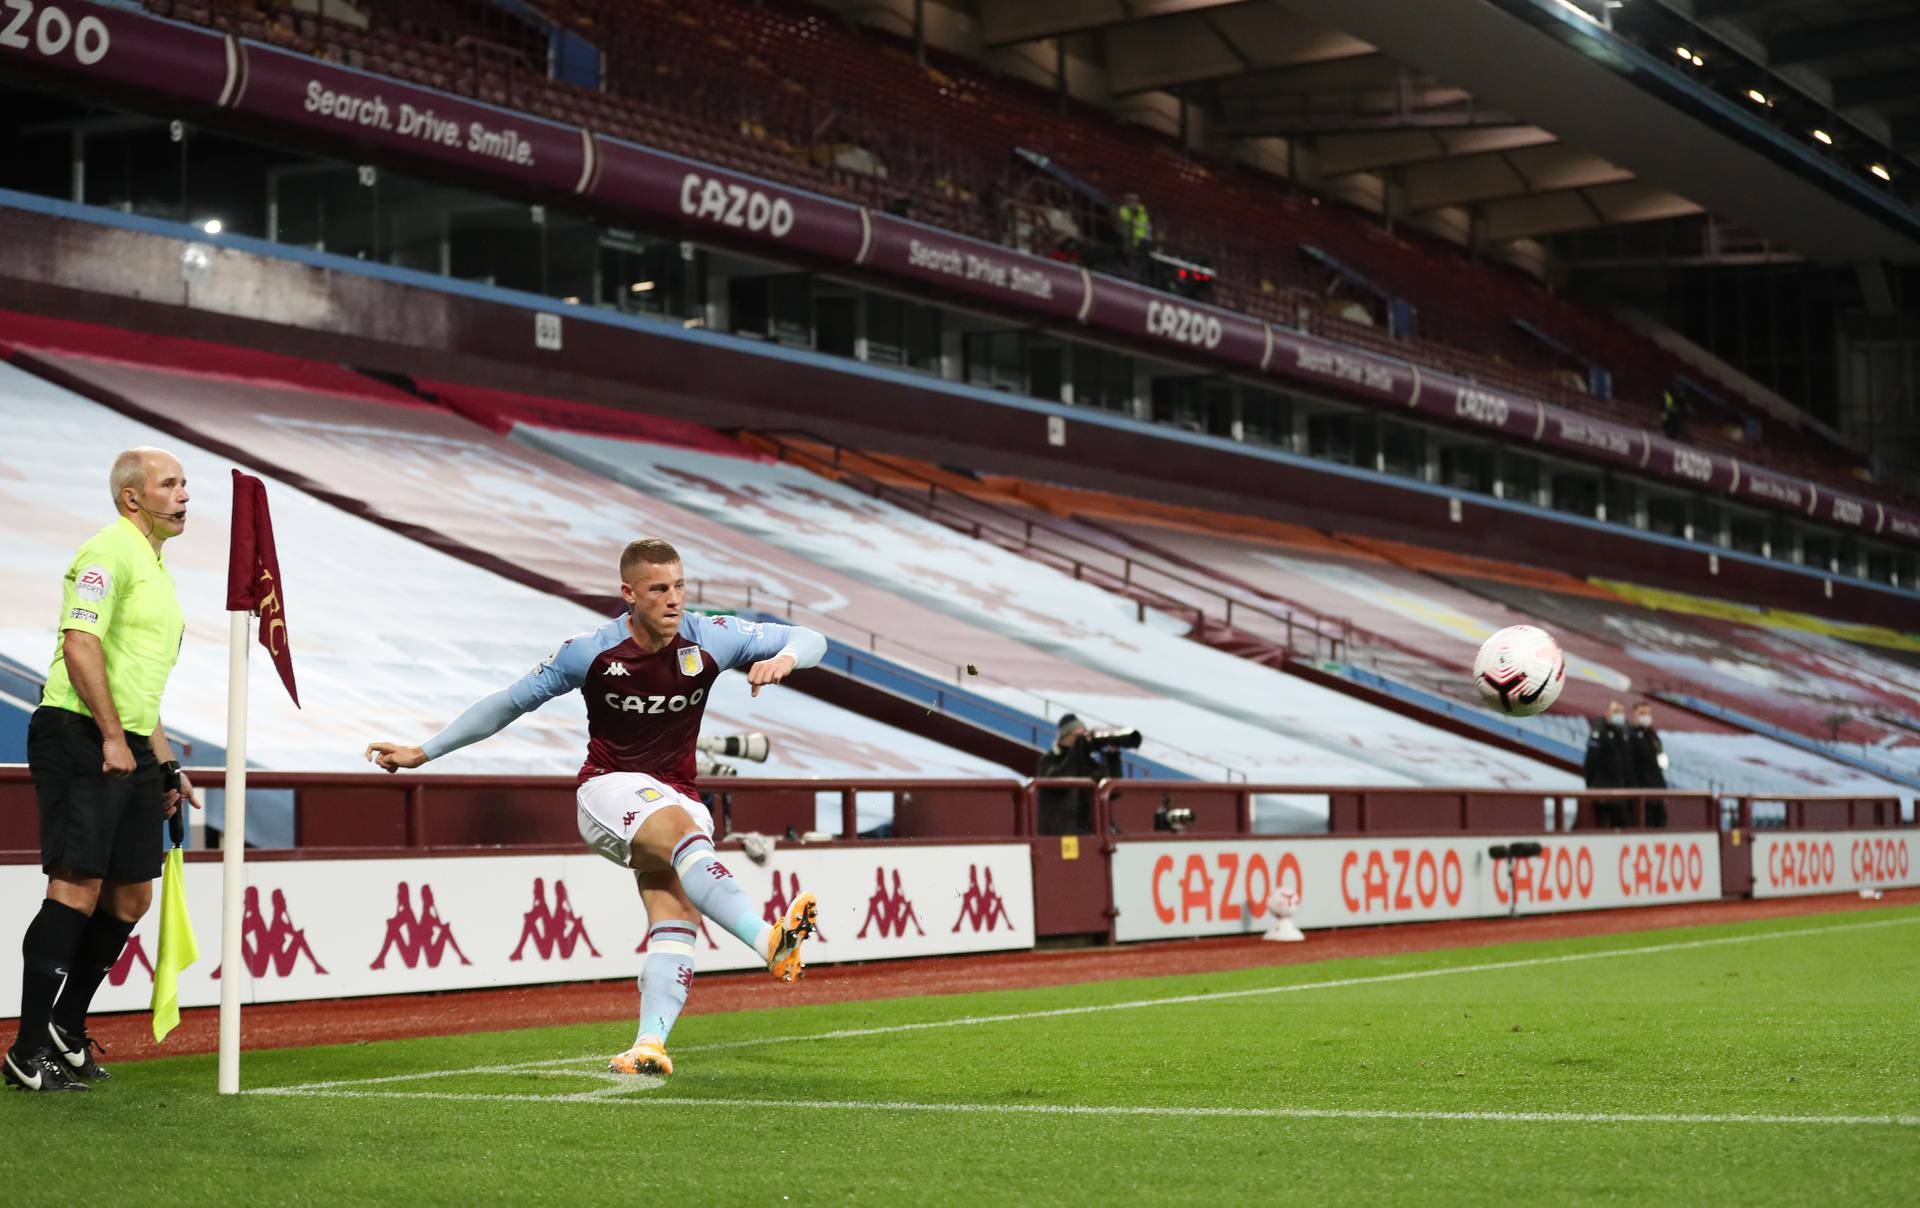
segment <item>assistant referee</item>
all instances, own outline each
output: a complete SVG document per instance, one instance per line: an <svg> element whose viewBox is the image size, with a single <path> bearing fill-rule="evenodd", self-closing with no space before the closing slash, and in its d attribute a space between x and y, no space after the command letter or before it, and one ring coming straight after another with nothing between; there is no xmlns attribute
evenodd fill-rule
<svg viewBox="0 0 1920 1208"><path fill-rule="evenodd" d="M189 496L179 460L158 448L138 447L119 454L109 475L117 519L81 545L66 572L55 649L44 691L28 730L28 761L37 797L46 898L25 933L19 1034L4 1060L5 1082L30 1091L84 1090L107 1075L93 1057L101 1047L88 1036L86 1017L92 998L152 900L152 882L162 868L161 825L192 792L160 724L159 704L183 638L184 618L161 546L184 531Z"/></svg>

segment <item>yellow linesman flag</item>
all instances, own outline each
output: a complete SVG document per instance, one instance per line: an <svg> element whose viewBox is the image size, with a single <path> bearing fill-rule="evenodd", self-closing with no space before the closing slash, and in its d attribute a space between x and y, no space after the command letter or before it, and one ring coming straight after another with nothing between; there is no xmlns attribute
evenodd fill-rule
<svg viewBox="0 0 1920 1208"><path fill-rule="evenodd" d="M177 846L166 853L162 881L160 911L160 931L151 1004L155 1042L161 1042L180 1022L177 983L178 975L197 960L198 952L186 905L183 852Z"/></svg>

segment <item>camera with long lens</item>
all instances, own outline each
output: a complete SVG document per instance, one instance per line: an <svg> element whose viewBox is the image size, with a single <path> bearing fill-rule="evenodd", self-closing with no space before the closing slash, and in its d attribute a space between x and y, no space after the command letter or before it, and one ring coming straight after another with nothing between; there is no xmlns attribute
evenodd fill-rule
<svg viewBox="0 0 1920 1208"><path fill-rule="evenodd" d="M1162 802L1154 814L1154 830L1181 834L1193 824L1195 815L1193 809L1186 807L1173 807L1169 798L1163 797Z"/></svg>
<svg viewBox="0 0 1920 1208"><path fill-rule="evenodd" d="M760 732L737 735L723 735L700 738L696 744L698 750L719 758L739 758L754 762L763 762L769 757L770 743L768 737Z"/></svg>
<svg viewBox="0 0 1920 1208"><path fill-rule="evenodd" d="M758 732L738 735L723 735L700 738L695 745L701 756L696 761L697 775L709 777L738 775L740 770L722 759L741 759L753 762L763 762L769 757L770 743L766 735Z"/></svg>
<svg viewBox="0 0 1920 1208"><path fill-rule="evenodd" d="M1121 751L1137 749L1143 741L1142 732L1136 729L1085 730L1085 749L1098 765L1097 776L1116 780L1124 775Z"/></svg>

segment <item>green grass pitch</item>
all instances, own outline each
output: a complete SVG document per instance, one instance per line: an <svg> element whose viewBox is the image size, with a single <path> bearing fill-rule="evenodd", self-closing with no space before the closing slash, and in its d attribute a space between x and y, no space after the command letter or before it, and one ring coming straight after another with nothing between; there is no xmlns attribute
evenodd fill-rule
<svg viewBox="0 0 1920 1208"><path fill-rule="evenodd" d="M629 1022L247 1054L243 1097L217 1097L211 1056L121 1065L114 1080L88 1096L0 1096L0 1121L14 1158L8 1203L344 1202L740 1204L825 1203L1384 1203L1902 1204L1920 1201L1920 907L1078 986L688 1017L673 1036L678 1074L658 1087L597 1072L631 1038Z"/></svg>

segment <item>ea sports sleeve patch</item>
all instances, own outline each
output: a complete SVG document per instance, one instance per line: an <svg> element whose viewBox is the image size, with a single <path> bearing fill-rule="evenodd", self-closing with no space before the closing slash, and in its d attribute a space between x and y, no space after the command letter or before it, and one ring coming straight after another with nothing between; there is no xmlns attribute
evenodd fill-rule
<svg viewBox="0 0 1920 1208"><path fill-rule="evenodd" d="M116 599L124 587L122 574L118 565L90 545L79 552L65 579L59 629L77 629L99 636L104 635L111 623Z"/></svg>

